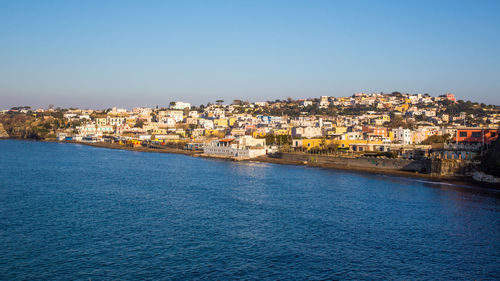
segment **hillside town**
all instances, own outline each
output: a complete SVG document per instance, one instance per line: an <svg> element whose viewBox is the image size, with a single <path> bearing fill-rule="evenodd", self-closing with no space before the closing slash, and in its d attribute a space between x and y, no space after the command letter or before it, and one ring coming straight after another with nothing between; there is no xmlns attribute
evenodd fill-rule
<svg viewBox="0 0 500 281"><path fill-rule="evenodd" d="M221 100L197 107L185 102L171 102L168 107L138 107L131 110L120 108L100 110L68 108L31 109L28 105L1 111L3 127L9 135L26 138L55 139L62 141L97 142L113 142L121 145L138 146L149 144L178 147L184 149L202 151L206 154L221 157L250 158L280 151L299 151L313 153L350 153L353 157L367 154L408 159L423 157L462 159L471 159L484 152L497 140L500 121L500 107L457 100L451 93L435 97L425 94L405 94L394 92L389 94L369 94L359 93L346 97L336 97L322 96L318 98L295 100L291 99L251 103L247 101L235 100L228 104ZM12 124L12 117L17 114L31 118L34 125L22 132Z"/></svg>

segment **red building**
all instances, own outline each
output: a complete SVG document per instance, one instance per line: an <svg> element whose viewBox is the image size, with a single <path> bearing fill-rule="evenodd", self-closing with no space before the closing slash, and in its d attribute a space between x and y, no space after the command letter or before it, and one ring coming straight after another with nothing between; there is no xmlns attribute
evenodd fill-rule
<svg viewBox="0 0 500 281"><path fill-rule="evenodd" d="M455 102L456 102L456 98L455 98L454 94L450 93L448 93L444 96L449 100Z"/></svg>
<svg viewBox="0 0 500 281"><path fill-rule="evenodd" d="M495 143L498 137L499 129L487 128L457 128L457 133L455 138L456 142L461 144L466 143L474 143L474 144L478 143L490 145Z"/></svg>

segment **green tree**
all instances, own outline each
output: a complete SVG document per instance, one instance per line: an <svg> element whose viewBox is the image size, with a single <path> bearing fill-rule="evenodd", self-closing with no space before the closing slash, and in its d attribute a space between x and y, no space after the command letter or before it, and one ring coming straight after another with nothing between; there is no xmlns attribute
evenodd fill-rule
<svg viewBox="0 0 500 281"><path fill-rule="evenodd" d="M446 134L444 135L432 135L428 137L423 141L420 143L427 145L439 143L444 143L451 139L451 135L450 134Z"/></svg>
<svg viewBox="0 0 500 281"><path fill-rule="evenodd" d="M134 126L134 127L138 128L142 128L144 124L144 121L139 119L140 120L137 120Z"/></svg>
<svg viewBox="0 0 500 281"><path fill-rule="evenodd" d="M274 145L276 143L276 139L274 134L266 134L265 139L267 145Z"/></svg>

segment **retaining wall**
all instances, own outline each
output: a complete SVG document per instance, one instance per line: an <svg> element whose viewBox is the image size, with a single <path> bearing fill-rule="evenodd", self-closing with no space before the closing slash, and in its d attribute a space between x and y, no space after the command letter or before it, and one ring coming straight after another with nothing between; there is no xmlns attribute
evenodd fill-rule
<svg viewBox="0 0 500 281"><path fill-rule="evenodd" d="M330 156L320 155L301 154L289 153L278 154L277 157L290 161L300 161L302 162L307 161L308 163L327 164L335 165L345 167L353 167L375 169L398 170L418 172L425 172L426 165L425 167L424 161L416 160L393 159L373 158L347 158Z"/></svg>
<svg viewBox="0 0 500 281"><path fill-rule="evenodd" d="M466 160L439 159L433 160L428 159L422 160L413 160L381 158L371 158L367 157L349 158L321 155L317 155L294 153L282 153L277 155L274 157L290 161L294 161L307 162L307 164L327 164L347 168L351 167L356 168L405 171L415 172L438 175L465 175L474 171L476 164L470 161Z"/></svg>

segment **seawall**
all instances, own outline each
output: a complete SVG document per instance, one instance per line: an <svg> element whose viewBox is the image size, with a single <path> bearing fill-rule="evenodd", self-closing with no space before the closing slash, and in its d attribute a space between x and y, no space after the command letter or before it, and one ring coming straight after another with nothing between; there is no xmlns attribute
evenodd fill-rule
<svg viewBox="0 0 500 281"><path fill-rule="evenodd" d="M384 158L370 158L366 157L350 158L338 157L322 155L316 155L297 153L280 153L272 157L275 158L282 159L286 161L306 162L304 164L314 165L315 164L325 164L338 166L346 168L354 168L377 169L384 170L401 171L425 173L426 171L426 165L425 161L421 160L388 159Z"/></svg>
<svg viewBox="0 0 500 281"><path fill-rule="evenodd" d="M283 164L302 165L364 172L405 176L424 178L428 178L440 181L449 181L472 182L480 184L472 180L471 174L475 169L477 164L470 161L460 160L441 159L435 160L426 159L418 160L394 159L384 158L374 158L366 157L350 158L300 153L278 153L271 156L264 156L253 159L259 161Z"/></svg>

